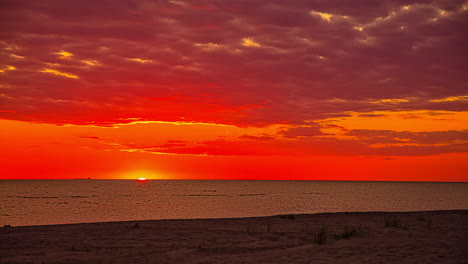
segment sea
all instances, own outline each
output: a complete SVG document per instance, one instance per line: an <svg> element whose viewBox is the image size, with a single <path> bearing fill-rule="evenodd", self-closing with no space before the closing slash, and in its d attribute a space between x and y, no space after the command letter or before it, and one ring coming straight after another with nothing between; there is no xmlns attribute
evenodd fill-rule
<svg viewBox="0 0 468 264"><path fill-rule="evenodd" d="M411 211L468 209L468 183L404 182L364 182L342 181L242 181L220 180L150 180L142 182L135 180L0 180L0 225L24 226L94 222L167 219L221 218L268 216L284 214L303 214L332 212L373 211Z"/></svg>

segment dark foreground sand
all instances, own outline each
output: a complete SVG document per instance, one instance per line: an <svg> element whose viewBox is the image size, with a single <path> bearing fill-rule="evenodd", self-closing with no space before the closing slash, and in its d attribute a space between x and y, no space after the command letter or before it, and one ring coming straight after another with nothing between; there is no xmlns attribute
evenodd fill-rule
<svg viewBox="0 0 468 264"><path fill-rule="evenodd" d="M468 263L468 211L430 211L397 213L382 212L317 214L313 215L295 215L294 220L283 216L255 218L143 221L20 227L0 227L0 263ZM390 216L400 220L400 227L384 227L386 217ZM327 227L325 234L326 240L324 244L318 244L317 232L321 231L322 225ZM347 234L351 236L345 240L343 231L345 226L349 226Z"/></svg>

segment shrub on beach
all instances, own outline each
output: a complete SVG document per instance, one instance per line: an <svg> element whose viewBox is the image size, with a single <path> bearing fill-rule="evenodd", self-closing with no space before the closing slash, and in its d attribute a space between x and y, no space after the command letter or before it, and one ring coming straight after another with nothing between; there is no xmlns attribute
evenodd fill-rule
<svg viewBox="0 0 468 264"><path fill-rule="evenodd" d="M400 228L401 226L401 221L399 217L391 216L387 217L385 217L385 222L384 226L387 227L393 227Z"/></svg>
<svg viewBox="0 0 468 264"><path fill-rule="evenodd" d="M325 243L327 239L327 230L326 226L322 226L319 232L315 233L314 234L314 241L318 244L320 245Z"/></svg>
<svg viewBox="0 0 468 264"><path fill-rule="evenodd" d="M355 227L345 226L343 232L339 233L334 233L334 236L335 240L343 239L347 239L352 237L355 236L359 236L362 232L362 228L360 227Z"/></svg>

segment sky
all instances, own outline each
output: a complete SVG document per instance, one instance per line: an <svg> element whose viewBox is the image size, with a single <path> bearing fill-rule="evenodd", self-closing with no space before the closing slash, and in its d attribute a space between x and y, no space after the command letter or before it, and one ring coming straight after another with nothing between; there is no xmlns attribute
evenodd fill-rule
<svg viewBox="0 0 468 264"><path fill-rule="evenodd" d="M18 0L0 0L0 179L69 179L90 177L94 179L133 179L143 177L154 179L347 180L423 181L468 181L468 36L468 1L452 0L352 0L206 0L190 1L102 0L98 1Z"/></svg>

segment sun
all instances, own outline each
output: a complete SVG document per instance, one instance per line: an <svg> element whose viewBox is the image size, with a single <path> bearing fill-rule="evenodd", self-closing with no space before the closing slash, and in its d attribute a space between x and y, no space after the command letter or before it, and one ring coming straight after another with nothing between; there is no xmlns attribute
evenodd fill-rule
<svg viewBox="0 0 468 264"><path fill-rule="evenodd" d="M142 182L146 181L160 178L159 175L160 174L150 170L130 170L132 171L127 171L120 174L119 178L124 179L129 179L136 180L140 182Z"/></svg>
<svg viewBox="0 0 468 264"><path fill-rule="evenodd" d="M146 181L150 179L154 179L155 178L155 174L153 172L147 171L136 171L131 174L132 176L130 177L136 179L141 182L142 182Z"/></svg>

